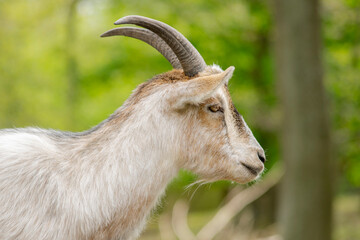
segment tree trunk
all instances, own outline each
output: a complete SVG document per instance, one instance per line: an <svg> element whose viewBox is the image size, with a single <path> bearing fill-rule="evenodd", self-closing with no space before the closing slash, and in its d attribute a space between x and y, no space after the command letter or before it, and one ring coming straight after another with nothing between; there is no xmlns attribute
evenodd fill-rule
<svg viewBox="0 0 360 240"><path fill-rule="evenodd" d="M275 46L277 69L277 76L282 103L283 114L282 153L285 164L285 175L282 183L280 197L280 229L284 239L293 240L331 240L332 187L329 126L324 90L321 56L321 26L318 0L275 0L274 8L276 25L275 30Z"/></svg>

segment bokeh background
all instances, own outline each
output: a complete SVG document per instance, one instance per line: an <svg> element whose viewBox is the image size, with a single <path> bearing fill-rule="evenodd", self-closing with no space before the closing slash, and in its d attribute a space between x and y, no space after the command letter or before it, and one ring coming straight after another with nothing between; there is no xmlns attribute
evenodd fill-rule
<svg viewBox="0 0 360 240"><path fill-rule="evenodd" d="M99 38L100 34L113 27L112 23L124 15L137 14L153 18L168 23L186 36L200 52L208 64L216 63L224 68L233 65L236 69L230 84L230 91L235 105L244 118L267 153L266 171L264 179L253 185L242 186L226 181L203 185L190 185L197 179L193 174L183 171L169 186L160 206L153 213L147 228L140 239L144 240L157 239L169 240L176 239L187 239L203 229L217 213L230 205L232 197L239 197L237 203L229 206L233 213L216 234L214 239L278 239L278 190L282 159L280 139L282 114L278 83L275 76L274 37L274 19L271 1L253 0L169 0L165 1L157 0L0 0L0 128L34 126L64 130L83 131L97 124L108 116L124 102L136 86L157 74L170 70L171 66L158 52L143 42L125 37ZM355 0L327 0L322 2L321 17L322 21L324 80L327 100L331 119L332 153L335 165L333 177L335 182L333 207L334 211L333 232L334 240L360 240L360 2ZM252 190L258 183L258 188L251 192L253 199L244 199L244 191L250 186Z"/></svg>

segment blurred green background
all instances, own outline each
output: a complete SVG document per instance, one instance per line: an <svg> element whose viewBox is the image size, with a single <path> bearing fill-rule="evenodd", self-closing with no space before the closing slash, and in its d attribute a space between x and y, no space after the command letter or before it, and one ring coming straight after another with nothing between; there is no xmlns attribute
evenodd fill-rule
<svg viewBox="0 0 360 240"><path fill-rule="evenodd" d="M125 37L99 38L100 34L114 27L112 23L124 15L137 14L153 18L168 23L186 36L200 52L208 64L216 63L225 68L232 65L237 69L230 83L230 90L234 103L267 153L266 168L270 170L275 163L281 162L279 140L281 114L279 104L274 69L273 38L273 19L270 2L257 0L188 0L182 1L106 0L0 0L0 128L34 126L64 130L83 131L97 124L108 116L124 102L136 86L155 75L170 70L171 66L158 52L143 42ZM325 82L332 123L333 153L336 164L336 185L334 209L334 239L360 239L360 42L360 0L327 0L322 2ZM223 182L185 188L196 180L196 176L182 171L178 177L170 184L161 205L154 213L141 239L176 239L167 223L171 220L173 206L176 200L183 199L190 205L188 221L191 229L195 232L201 229L228 200L229 196L241 188L235 184ZM230 232L231 227L241 227L243 232L232 235L233 239L258 239L276 235L277 190L276 186L236 215L223 232ZM220 234L217 239L232 239L226 236Z"/></svg>

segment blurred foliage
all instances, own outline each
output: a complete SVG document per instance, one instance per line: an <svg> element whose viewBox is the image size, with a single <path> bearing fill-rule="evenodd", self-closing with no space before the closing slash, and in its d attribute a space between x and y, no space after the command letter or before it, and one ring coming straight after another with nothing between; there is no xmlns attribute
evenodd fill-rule
<svg viewBox="0 0 360 240"><path fill-rule="evenodd" d="M137 40L123 37L99 38L100 34L113 27L112 22L123 16L133 14L143 15L166 22L184 34L200 52L208 64L219 64L225 68L232 65L237 68L230 84L230 90L234 103L266 151L269 161L265 164L268 169L280 158L278 136L281 130L276 83L274 76L274 59L271 47L273 27L270 2L258 0L186 0L182 1L108 0L0 0L0 11L0 123L0 128L34 126L65 130L82 131L102 121L123 103L137 85L157 74L170 70L171 66L156 50ZM360 2L355 0L328 0L323 2L323 25L325 78L332 120L334 147L333 155L336 160L340 191L359 190L360 184ZM219 182L199 187L194 195L196 186L184 192L184 187L194 181L196 176L183 171L170 185L164 207L168 206L180 196L191 199L191 208L197 210L216 209L233 186L228 182ZM71 15L72 5L76 9Z"/></svg>
<svg viewBox="0 0 360 240"><path fill-rule="evenodd" d="M360 78L359 74L360 66L360 2L350 0L340 1L332 0L325 3L324 14L324 18L325 56L325 60L327 87L329 91L329 96L332 108L334 144L336 145L337 153L334 153L341 167L341 174L345 174L345 179L354 186L360 187Z"/></svg>

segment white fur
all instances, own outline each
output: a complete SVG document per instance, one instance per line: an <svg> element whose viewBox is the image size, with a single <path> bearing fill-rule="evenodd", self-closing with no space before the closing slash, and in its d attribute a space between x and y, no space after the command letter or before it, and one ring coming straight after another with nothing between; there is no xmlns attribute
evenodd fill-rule
<svg viewBox="0 0 360 240"><path fill-rule="evenodd" d="M167 184L182 167L210 176L210 180L220 179L218 168L211 168L206 165L206 153L201 152L205 142L213 142L214 137L223 137L228 143L219 147L219 151L225 156L222 164L218 166L236 175L244 182L255 178L244 167L238 166L241 161L251 165L260 165L255 152L261 148L252 135L244 140L240 138L228 112L225 116L227 128L221 129L206 129L200 126L192 131L200 138L191 146L187 145L182 127L191 119L191 115L179 117L175 114L166 114L168 95L172 90L165 86L159 88L134 106L130 114L119 124L114 123L116 117L104 122L92 131L86 133L74 134L33 128L19 129L9 129L0 131L0 239L38 240L107 239L134 239L138 237L150 212L164 192ZM111 238L94 234L112 222L117 215L124 219L122 225ZM186 163L179 157L184 148L190 148ZM214 94L220 96L227 105L227 99L222 89L218 89ZM115 113L122 113L131 107L128 101ZM212 67L207 74L223 71L218 67ZM250 131L246 125L246 131Z"/></svg>

